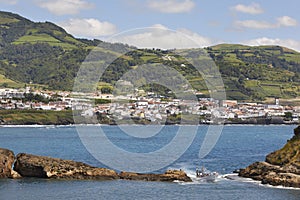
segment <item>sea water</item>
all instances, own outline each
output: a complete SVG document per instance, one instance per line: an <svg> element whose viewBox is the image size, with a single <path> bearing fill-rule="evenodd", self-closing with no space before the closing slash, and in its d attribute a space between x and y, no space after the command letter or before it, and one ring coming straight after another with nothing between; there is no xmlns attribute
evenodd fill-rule
<svg viewBox="0 0 300 200"><path fill-rule="evenodd" d="M190 146L180 158L155 172L161 173L168 169L184 169L194 181L190 183L174 182L170 183L116 180L111 181L59 180L53 180L30 178L15 180L0 180L0 199L232 199L273 199L300 199L300 190L295 189L262 185L258 182L238 177L232 173L235 169L243 168L256 161L263 161L267 154L282 147L293 135L293 129L297 126L262 126L230 125L224 127L221 135L215 146L209 154L203 158L198 157L200 148L209 126L199 126L197 134ZM81 161L97 167L107 167L91 155L82 143L75 126L41 126L31 127L25 126L17 127L13 126L9 127L0 127L0 147L13 150L15 154L23 152L34 154ZM119 126L100 126L104 130L108 139L117 146L127 151L139 153L155 151L167 145L175 136L178 130L178 126L167 126L158 134L149 138L134 137L123 133ZM215 182L207 182L195 179L195 168L204 166L211 171L217 171L220 175ZM162 162L163 156L153 162ZM225 177L230 176L235 180L230 180ZM114 157L112 153L108 156Z"/></svg>

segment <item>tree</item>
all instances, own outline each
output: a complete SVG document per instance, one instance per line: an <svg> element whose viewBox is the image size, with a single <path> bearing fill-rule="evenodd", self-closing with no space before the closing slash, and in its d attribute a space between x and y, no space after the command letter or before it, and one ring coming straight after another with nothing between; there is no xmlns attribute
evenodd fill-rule
<svg viewBox="0 0 300 200"><path fill-rule="evenodd" d="M285 113L284 118L285 120L290 121L291 121L293 117L293 113L289 112L285 112L284 115Z"/></svg>

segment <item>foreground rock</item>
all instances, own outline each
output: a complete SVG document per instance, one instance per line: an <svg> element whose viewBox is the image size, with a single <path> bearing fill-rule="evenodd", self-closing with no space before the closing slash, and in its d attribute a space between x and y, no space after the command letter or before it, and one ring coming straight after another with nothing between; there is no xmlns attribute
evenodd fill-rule
<svg viewBox="0 0 300 200"><path fill-rule="evenodd" d="M14 170L19 173L23 177L36 177L40 178L61 179L83 179L106 180L120 179L131 180L156 181L165 181L172 182L176 180L181 181L188 182L193 181L188 177L186 173L180 170L169 170L162 174L142 174L130 172L122 172L118 174L113 170L108 169L104 168L99 168L93 167L84 163L61 159L42 156L38 156L29 154L22 153L17 155L15 164L14 165Z"/></svg>
<svg viewBox="0 0 300 200"><path fill-rule="evenodd" d="M12 170L12 166L14 162L15 158L14 153L11 151L7 149L4 149L0 148L0 178L12 178L13 171Z"/></svg>
<svg viewBox="0 0 300 200"><path fill-rule="evenodd" d="M64 160L56 158L52 158L43 156L39 156L28 154L22 153L17 155L16 161L14 165L14 170L19 173L23 177L37 177L41 178L64 179L88 179L107 180L118 179L118 174L113 170L103 168L99 168L93 167L84 163L68 160Z"/></svg>
<svg viewBox="0 0 300 200"><path fill-rule="evenodd" d="M121 179L132 180L152 181L165 181L172 182L176 180L179 181L187 182L191 182L192 181L190 177L188 177L186 173L184 171L176 170L168 170L163 174L142 174L130 172L121 172L119 175Z"/></svg>
<svg viewBox="0 0 300 200"><path fill-rule="evenodd" d="M252 164L246 168L239 171L239 176L250 178L261 181L264 184L268 184L276 186L280 185L288 187L295 187L300 188L300 126L294 130L294 137L290 140L287 143L283 148L267 155L265 162L257 162Z"/></svg>

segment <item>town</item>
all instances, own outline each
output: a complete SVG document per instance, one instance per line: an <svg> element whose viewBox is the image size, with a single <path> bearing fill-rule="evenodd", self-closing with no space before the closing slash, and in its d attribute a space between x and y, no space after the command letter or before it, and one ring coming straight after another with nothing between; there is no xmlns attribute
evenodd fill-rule
<svg viewBox="0 0 300 200"><path fill-rule="evenodd" d="M210 98L198 98L197 101L191 100L168 98L149 92L141 91L138 95L134 94L118 96L111 94L102 94L98 92L88 94L84 93L75 93L64 91L57 91L35 90L27 87L19 89L4 88L0 89L0 109L5 110L26 110L26 109L51 111L76 110L80 111L80 115L84 117L90 117L97 116L102 119L104 118L125 123L130 119L136 119L155 124L160 124L166 121L171 124L175 124L180 123L180 119L186 115L199 116L197 123L206 124L214 123L216 119L222 119L226 123L273 124L294 124L299 123L300 111L300 106L280 105L280 99L274 97L274 103L270 104L248 102L239 102L236 100L223 100L221 101Z"/></svg>

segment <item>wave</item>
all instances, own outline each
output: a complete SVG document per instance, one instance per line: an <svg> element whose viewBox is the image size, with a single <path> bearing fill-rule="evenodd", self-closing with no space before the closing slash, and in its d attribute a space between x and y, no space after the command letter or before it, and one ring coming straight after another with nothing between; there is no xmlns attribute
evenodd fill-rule
<svg viewBox="0 0 300 200"><path fill-rule="evenodd" d="M0 128L2 127L5 128L50 128L65 127L75 127L75 126L71 124L69 125L41 125L36 124L32 125L1 125Z"/></svg>
<svg viewBox="0 0 300 200"><path fill-rule="evenodd" d="M218 175L215 180L208 180L204 178L200 178L196 176L196 172L195 171L196 167L193 164L189 163L177 163L175 169L182 170L187 174L187 176L191 178L192 182L188 182L176 181L173 182L177 183L181 185L187 185L204 184L212 184L220 181L224 178L221 177L224 175ZM174 169L173 167L172 169Z"/></svg>
<svg viewBox="0 0 300 200"><path fill-rule="evenodd" d="M176 181L173 182L180 184L181 185L185 185L204 184L212 184L221 181L234 181L244 183L254 184L260 187L272 188L273 189L293 190L300 190L300 188L287 187L283 186L275 186L268 184L262 184L261 181L257 181L250 178L239 177L237 173L225 174L221 174L217 177L215 181L207 181L203 179L199 178L197 178L195 173L193 170L187 169L183 169L192 180L192 182L188 182Z"/></svg>
<svg viewBox="0 0 300 200"><path fill-rule="evenodd" d="M8 128L42 128L51 127L55 127L55 125L39 125L35 124L37 125L1 125L1 127Z"/></svg>
<svg viewBox="0 0 300 200"><path fill-rule="evenodd" d="M268 184L261 184L261 183L258 185L265 187L278 189L291 190L300 190L300 188L289 187L281 186L275 186Z"/></svg>
<svg viewBox="0 0 300 200"><path fill-rule="evenodd" d="M275 186L268 184L262 184L261 181L257 181L250 178L239 177L237 173L225 174L221 174L217 177L215 181L207 181L200 178L197 178L195 173L193 170L187 169L183 169L192 180L192 182L187 182L177 181L173 181L181 185L185 185L202 184L210 184L221 181L234 181L244 183L254 184L260 187L272 188L275 189L294 190L300 190L300 188L287 187L283 186Z"/></svg>
<svg viewBox="0 0 300 200"><path fill-rule="evenodd" d="M222 175L217 176L215 180L211 181L213 180L207 180L203 178L200 178L196 177L196 175L194 171L193 173L187 172L187 174L192 180L192 182L182 182L178 181L176 182L180 184L181 185L188 185L203 184L214 184L220 181L222 181Z"/></svg>
<svg viewBox="0 0 300 200"><path fill-rule="evenodd" d="M254 184L259 186L264 187L276 189L294 190L300 190L300 188L287 187L283 186L275 186L268 184L262 184L261 181L257 181L250 178L246 178L238 176L237 172L232 174L226 174L222 175L222 178L225 179L233 181L237 181L238 182Z"/></svg>
<svg viewBox="0 0 300 200"><path fill-rule="evenodd" d="M249 183L260 184L260 181L257 181L250 178L246 178L238 176L238 174L237 173L233 173L231 174L225 174L220 177L227 180L242 182L247 183Z"/></svg>

